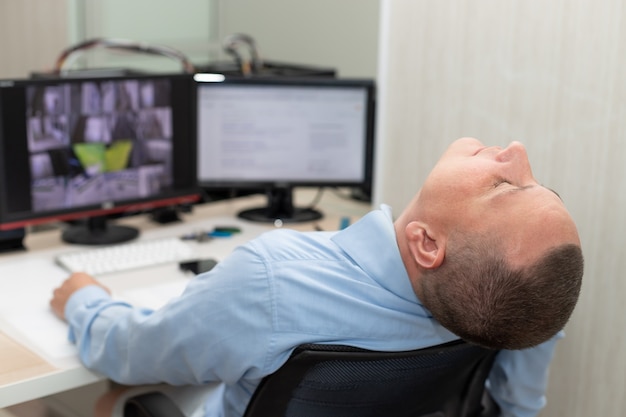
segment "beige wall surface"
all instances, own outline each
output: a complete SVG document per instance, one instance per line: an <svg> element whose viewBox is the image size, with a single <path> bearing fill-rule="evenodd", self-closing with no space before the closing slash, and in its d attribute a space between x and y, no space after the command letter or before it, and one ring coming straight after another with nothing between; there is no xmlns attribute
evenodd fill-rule
<svg viewBox="0 0 626 417"><path fill-rule="evenodd" d="M213 54L216 47L211 27L211 10L214 6L212 0L136 0L131 3L120 0L92 1L75 0L0 0L0 78L26 77L32 72L52 69L57 58L64 49L81 41L100 37L125 39L174 48L184 53L192 62L205 63ZM152 70L177 71L181 69L180 63L171 59L154 55L126 53L103 48L74 53L66 62L63 69L116 67Z"/></svg>
<svg viewBox="0 0 626 417"><path fill-rule="evenodd" d="M59 53L68 45L68 13L66 0L1 0L0 5L0 78L21 78L28 77L31 72L52 69Z"/></svg>
<svg viewBox="0 0 626 417"><path fill-rule="evenodd" d="M201 65L218 60L233 60L222 51L222 42L226 36L238 32L250 34L255 38L263 58L280 62L336 68L342 77L359 77L374 78L377 73L377 43L380 0L176 0L135 0L131 2L123 0L90 1L78 0L0 0L0 78L24 76L35 70L51 69L60 52L67 47L85 39L97 37L122 38L175 48L187 55L194 63ZM178 70L180 65L170 59L99 49L82 54L75 54L66 63L65 69L88 67L129 67L143 69Z"/></svg>
<svg viewBox="0 0 626 417"><path fill-rule="evenodd" d="M220 40L233 33L246 33L254 38L263 57L274 61L336 68L340 77L356 77L375 78L377 70L377 43L379 19L379 0L214 0L216 4L216 21Z"/></svg>
<svg viewBox="0 0 626 417"><path fill-rule="evenodd" d="M172 48L182 53L195 64L206 63L214 53L215 43L213 38L211 16L212 0L134 0L130 2L126 0L107 0L105 1L88 1L78 7L82 14L80 20L84 26L82 30L84 39L102 38L117 39L124 39ZM100 50L85 54L86 67L98 68L107 67L130 68L141 70L178 71L182 69L180 62L172 59L153 55L134 53L123 53L111 50Z"/></svg>
<svg viewBox="0 0 626 417"><path fill-rule="evenodd" d="M620 0L586 1L552 0L479 0L468 2L449 0L383 0L379 68L379 153L375 201L390 203L398 210L406 204L446 146L460 136L475 136L489 144L502 145L517 139L526 145L537 180L558 191L578 224L586 258L585 279L581 300L566 330L567 338L559 344L549 378L548 403L542 417L622 417L626 408L626 278L626 74L624 70L626 62L626 3Z"/></svg>

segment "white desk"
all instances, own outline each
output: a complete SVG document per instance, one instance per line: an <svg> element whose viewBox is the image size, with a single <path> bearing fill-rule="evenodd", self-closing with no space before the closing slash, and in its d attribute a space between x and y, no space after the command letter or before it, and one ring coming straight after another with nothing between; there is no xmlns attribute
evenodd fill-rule
<svg viewBox="0 0 626 417"><path fill-rule="evenodd" d="M66 341L67 326L53 315L48 305L53 290L69 275L53 262L55 254L84 248L61 243L59 229L27 234L25 241L28 251L0 255L0 408L43 397L103 380L103 376L88 370L80 364L74 347ZM144 216L128 217L117 222L141 228L140 239L151 239L166 236L180 236L201 230L211 231L215 226L233 225L241 228L242 233L226 238L217 238L204 243L193 243L199 255L222 259L237 246L265 231L273 229L274 225L254 223L237 219L234 215L238 210L265 204L263 196L251 196L195 206L192 213L182 215L184 221L166 225L157 225ZM176 263L103 276L99 279L112 290L114 295L150 307L156 307L178 291L182 291L190 277L180 272ZM333 190L326 190L318 206L325 216L320 221L284 226L301 230L313 230L317 227L327 230L337 230L341 217L347 216L353 221L371 209L370 205L339 197ZM314 190L302 190L295 194L296 203L305 206L311 203L315 195Z"/></svg>

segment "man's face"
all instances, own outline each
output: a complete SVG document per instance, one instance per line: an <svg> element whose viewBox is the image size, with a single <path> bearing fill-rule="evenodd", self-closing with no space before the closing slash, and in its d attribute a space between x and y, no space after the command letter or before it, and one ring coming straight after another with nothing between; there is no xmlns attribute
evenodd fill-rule
<svg viewBox="0 0 626 417"><path fill-rule="evenodd" d="M426 180L419 194L419 217L449 234L456 231L467 232L472 231L493 234L505 242L507 254L512 265L531 262L546 249L564 243L579 243L576 227L558 195L554 192L540 185L533 176L525 147L516 141L505 148L484 146L480 141L472 138L462 138L450 145Z"/></svg>

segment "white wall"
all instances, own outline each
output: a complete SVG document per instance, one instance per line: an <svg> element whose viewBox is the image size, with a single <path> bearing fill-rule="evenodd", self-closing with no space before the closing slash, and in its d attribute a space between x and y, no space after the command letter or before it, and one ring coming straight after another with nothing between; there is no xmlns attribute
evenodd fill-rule
<svg viewBox="0 0 626 417"><path fill-rule="evenodd" d="M68 36L69 17L65 0L0 0L0 78L21 78L28 77L31 72L46 70L53 67L58 55L68 43Z"/></svg>
<svg viewBox="0 0 626 417"><path fill-rule="evenodd" d="M83 40L102 37L126 39L174 48L182 52L193 62L204 63L217 56L217 29L212 17L213 0L134 0L130 2L122 0L91 1L77 0L0 0L0 78L27 77L31 72L49 70L53 68L57 58L64 49ZM167 71L180 71L181 65L177 61L152 55L123 53L102 48L76 53L66 63L65 69L75 68L128 67L143 69L155 69Z"/></svg>
<svg viewBox="0 0 626 417"><path fill-rule="evenodd" d="M217 8L219 39L223 40L225 36L235 33L247 33L255 39L263 58L283 62L337 68L340 77L354 77L375 78L377 71L379 8L379 0L215 0Z"/></svg>
<svg viewBox="0 0 626 417"><path fill-rule="evenodd" d="M475 136L490 144L504 145L514 139L526 143L536 178L559 192L579 226L586 260L585 278L580 302L566 330L568 337L559 345L550 376L547 407L542 417L622 417L626 408L626 279L626 111L626 76L624 72L626 40L626 4L619 0L592 2L561 0L477 0L470 2L451 0L383 0L379 84L379 142L381 149L375 199L390 203L399 210L413 195L440 154L451 141L462 136Z"/></svg>
<svg viewBox="0 0 626 417"><path fill-rule="evenodd" d="M102 38L120 38L173 48L181 52L194 63L205 63L216 53L215 29L212 25L212 2L208 0L132 0L108 0L104 1L89 1L77 4L83 11L83 39ZM105 50L92 54L88 66L93 67L113 66L122 67L132 67L170 71L179 71L182 67L178 61L153 55L118 53Z"/></svg>
<svg viewBox="0 0 626 417"><path fill-rule="evenodd" d="M122 38L168 46L180 50L196 64L204 64L211 61L232 59L223 53L221 43L227 35L240 32L249 34L255 38L263 58L281 62L336 68L340 76L375 78L377 73L379 0L176 0L117 0L95 1L73 0L0 0L0 78L26 76L33 71L50 69L62 50L83 40L97 37ZM121 53L103 49L98 49L73 55L78 61L68 60L67 67L133 67L164 70L178 70L180 66L170 59Z"/></svg>

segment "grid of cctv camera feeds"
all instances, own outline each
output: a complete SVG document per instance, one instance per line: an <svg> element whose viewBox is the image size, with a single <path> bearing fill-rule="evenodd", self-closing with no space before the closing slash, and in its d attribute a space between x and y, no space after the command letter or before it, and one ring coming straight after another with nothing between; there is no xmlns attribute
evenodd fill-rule
<svg viewBox="0 0 626 417"><path fill-rule="evenodd" d="M27 131L31 173L31 198L33 211L45 211L143 198L158 194L172 184L172 112L169 80L165 79L69 82L52 85L27 87Z"/></svg>

